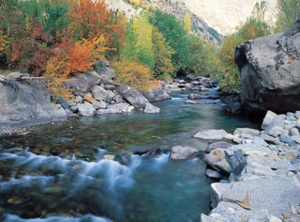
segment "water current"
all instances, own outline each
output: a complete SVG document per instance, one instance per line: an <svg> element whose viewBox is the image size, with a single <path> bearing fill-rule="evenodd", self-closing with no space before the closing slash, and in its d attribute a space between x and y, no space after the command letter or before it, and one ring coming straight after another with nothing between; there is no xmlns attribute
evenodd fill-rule
<svg viewBox="0 0 300 222"><path fill-rule="evenodd" d="M21 222L25 221L40 222L115 221L168 222L199 221L201 213L209 213L210 191L210 185L212 181L205 176L206 165L199 159L176 161L169 159L170 150L174 145L189 146L204 151L209 141L192 138L197 131L205 129L224 129L231 134L238 127L246 127L257 128L259 124L244 117L228 115L224 110L224 104L217 100L199 100L197 104L185 104L188 92L172 94L172 100L152 103L161 108L161 114L145 114L141 112L136 112L129 114L115 114L90 117L75 118L66 122L45 125L36 128L25 135L0 136L0 203L1 221L10 222ZM158 148L163 152L158 152L154 155L140 155L144 152ZM218 92L212 89L211 93L215 94Z"/></svg>

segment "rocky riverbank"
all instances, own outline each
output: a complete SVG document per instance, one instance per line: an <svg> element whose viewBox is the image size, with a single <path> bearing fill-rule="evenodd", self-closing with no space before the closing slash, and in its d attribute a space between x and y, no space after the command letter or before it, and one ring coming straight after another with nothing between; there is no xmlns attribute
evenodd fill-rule
<svg viewBox="0 0 300 222"><path fill-rule="evenodd" d="M212 184L211 204L213 209L209 215L201 215L202 222L233 221L266 221L270 222L291 221L300 221L300 136L299 132L300 128L300 112L277 115L269 110L264 119L261 127L262 131L245 128L237 128L232 135L223 130L207 130L201 131L194 136L197 138L219 141L210 144L207 149L204 158L209 167L206 172L209 177L216 178L222 178L220 182Z"/></svg>

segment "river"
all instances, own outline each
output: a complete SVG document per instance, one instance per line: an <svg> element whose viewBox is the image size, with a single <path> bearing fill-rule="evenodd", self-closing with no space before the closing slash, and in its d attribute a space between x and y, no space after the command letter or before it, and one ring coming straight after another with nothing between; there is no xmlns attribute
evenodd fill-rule
<svg viewBox="0 0 300 222"><path fill-rule="evenodd" d="M40 221L64 221L68 222L87 221L121 221L166 222L199 221L201 213L209 213L210 191L210 185L212 181L205 176L205 164L199 159L180 161L169 160L169 153L171 148L176 145L193 147L203 152L209 142L191 137L198 131L204 129L224 129L231 134L238 127L258 128L258 122L254 122L244 117L230 115L224 112L224 104L217 100L202 100L197 104L185 104L188 92L172 93L172 100L152 103L161 108L161 114L145 114L141 112L136 112L129 114L116 114L77 118L61 123L50 124L39 127L25 135L13 135L0 137L0 196L0 212L2 212L2 220L7 222ZM137 155L143 152L160 147L162 152L155 155ZM211 94L217 94L217 90L211 90Z"/></svg>

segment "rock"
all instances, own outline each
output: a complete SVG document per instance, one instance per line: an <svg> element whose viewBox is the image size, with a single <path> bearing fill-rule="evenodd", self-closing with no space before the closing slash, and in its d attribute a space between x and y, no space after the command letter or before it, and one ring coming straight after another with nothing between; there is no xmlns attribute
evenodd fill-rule
<svg viewBox="0 0 300 222"><path fill-rule="evenodd" d="M268 132L268 135L275 137L277 137L284 133L284 129L282 127L278 126L276 126L272 127Z"/></svg>
<svg viewBox="0 0 300 222"><path fill-rule="evenodd" d="M41 82L36 82L33 84L11 80L7 81L4 80L2 84L0 81L0 121L0 126L7 128L8 127L16 127L36 125L46 123L52 122L53 116L53 108L50 100L50 96L48 92Z"/></svg>
<svg viewBox="0 0 300 222"><path fill-rule="evenodd" d="M63 121L68 119L68 115L66 111L60 104L56 104L53 110L53 121Z"/></svg>
<svg viewBox="0 0 300 222"><path fill-rule="evenodd" d="M300 119L300 111L299 110L295 112L295 117L298 119Z"/></svg>
<svg viewBox="0 0 300 222"><path fill-rule="evenodd" d="M96 87L95 85L92 91L92 94L96 100L101 101L103 101L108 95L107 91L103 88L99 86L96 85Z"/></svg>
<svg viewBox="0 0 300 222"><path fill-rule="evenodd" d="M115 96L115 95L112 91L108 90L107 91L106 90L107 94L105 98L103 100L107 103L111 103Z"/></svg>
<svg viewBox="0 0 300 222"><path fill-rule="evenodd" d="M13 73L10 73L5 77L11 80L17 80L22 78L23 77L29 77L29 74L27 73L15 72L11 72Z"/></svg>
<svg viewBox="0 0 300 222"><path fill-rule="evenodd" d="M290 136L295 136L299 135L299 130L297 128L293 128L291 129L290 130Z"/></svg>
<svg viewBox="0 0 300 222"><path fill-rule="evenodd" d="M267 220L268 218L267 222L282 222L282 220L277 217L276 217L272 215L268 216Z"/></svg>
<svg viewBox="0 0 300 222"><path fill-rule="evenodd" d="M293 135L295 136L291 136L291 140L292 139L298 144L300 144L300 135Z"/></svg>
<svg viewBox="0 0 300 222"><path fill-rule="evenodd" d="M277 217L281 217L282 213L285 212L290 211L290 205L294 205L299 204L300 194L299 179L295 176L282 176L280 177L260 177L254 180L241 181L237 182L232 182L228 184L222 183L214 183L211 185L212 189L212 206L215 207L222 201L229 202L233 203L242 202L244 198L247 191L249 192L249 204L251 207L251 211L242 211L246 216L248 213L253 214L262 209L268 209L269 213ZM284 197L287 201L282 201L282 197Z"/></svg>
<svg viewBox="0 0 300 222"><path fill-rule="evenodd" d="M288 112L287 112L286 116L286 120L293 121L297 121L297 120L294 113Z"/></svg>
<svg viewBox="0 0 300 222"><path fill-rule="evenodd" d="M213 150L219 148L225 149L230 147L233 145L227 142L223 142L223 141L221 142L216 142L209 144L205 151L208 153L209 153Z"/></svg>
<svg viewBox="0 0 300 222"><path fill-rule="evenodd" d="M115 109L98 109L96 113L100 115L103 114L121 114L122 112L122 111Z"/></svg>
<svg viewBox="0 0 300 222"><path fill-rule="evenodd" d="M239 68L241 75L241 92L242 100L244 104L250 112L265 112L268 110L278 113L294 112L300 109L300 102L299 98L300 92L300 79L297 71L300 70L300 47L299 49L300 30L297 25L297 24L294 29L284 32L258 38L254 40L247 41L236 48L235 55L235 61Z"/></svg>
<svg viewBox="0 0 300 222"><path fill-rule="evenodd" d="M166 84L164 88L165 88L165 90L171 93L174 92L178 92L182 90L177 86L172 85L168 84Z"/></svg>
<svg viewBox="0 0 300 222"><path fill-rule="evenodd" d="M156 87L150 92L144 94L145 96L150 102L159 101L171 99L171 97L163 88L163 86L159 86L161 87Z"/></svg>
<svg viewBox="0 0 300 222"><path fill-rule="evenodd" d="M208 169L206 170L206 174L209 178L220 179L223 177L221 174L214 170Z"/></svg>
<svg viewBox="0 0 300 222"><path fill-rule="evenodd" d="M196 104L198 103L192 100L186 100L185 103L188 104Z"/></svg>
<svg viewBox="0 0 300 222"><path fill-rule="evenodd" d="M147 103L145 108L144 111L146 113L159 113L160 112L160 108L154 106L150 103Z"/></svg>
<svg viewBox="0 0 300 222"><path fill-rule="evenodd" d="M124 98L132 105L136 108L145 108L147 103L149 102L138 90L128 87L120 87L118 93Z"/></svg>
<svg viewBox="0 0 300 222"><path fill-rule="evenodd" d="M243 107L241 102L239 101L233 102L235 101L229 101L226 107L226 111L229 113L234 114L241 114L243 110Z"/></svg>
<svg viewBox="0 0 300 222"><path fill-rule="evenodd" d="M96 100L94 100L92 104L93 106L96 110L101 109L106 109L107 107L107 103L103 101L100 102Z"/></svg>
<svg viewBox="0 0 300 222"><path fill-rule="evenodd" d="M127 103L118 103L120 104L109 105L108 104L107 109L111 109L110 110L114 109L124 113L129 113L133 111L134 109L134 107Z"/></svg>
<svg viewBox="0 0 300 222"><path fill-rule="evenodd" d="M186 90L191 90L193 88L191 84L190 83L186 83L185 82L184 87Z"/></svg>
<svg viewBox="0 0 300 222"><path fill-rule="evenodd" d="M225 153L224 151L226 150L219 148L213 150L208 154L204 155L204 161L212 168L216 170L218 170L218 167L217 169L216 164L224 160L225 160Z"/></svg>
<svg viewBox="0 0 300 222"><path fill-rule="evenodd" d="M100 76L100 77L105 79L110 80L114 78L115 78L115 71L109 67L105 66L103 67L101 67L98 71L98 72Z"/></svg>
<svg viewBox="0 0 300 222"><path fill-rule="evenodd" d="M241 178L242 177L244 181L246 177L256 176L257 179L257 176L265 176L274 177L278 174L276 172L271 169L271 167L265 166L261 164L255 162L251 162L253 163L247 165L243 170L241 174Z"/></svg>
<svg viewBox="0 0 300 222"><path fill-rule="evenodd" d="M297 158L298 156L298 152L295 150L289 150L285 153L284 157L285 159L292 160Z"/></svg>
<svg viewBox="0 0 300 222"><path fill-rule="evenodd" d="M174 160L178 160L191 159L199 156L199 151L193 148L189 147L188 147L174 146L176 147L172 147L170 157L170 159Z"/></svg>
<svg viewBox="0 0 300 222"><path fill-rule="evenodd" d="M256 137L260 135L260 131L258 130L247 128L236 128L233 134L236 135L240 135L244 134L245 135L249 135L253 137Z"/></svg>
<svg viewBox="0 0 300 222"><path fill-rule="evenodd" d="M283 129L285 124L284 119L285 119L285 115L279 115L275 117L268 126L265 130L266 134L269 135L270 131L276 126L277 129L279 127Z"/></svg>
<svg viewBox="0 0 300 222"><path fill-rule="evenodd" d="M91 93L87 93L84 97L84 100L88 101L89 103L93 103L95 99L94 98Z"/></svg>
<svg viewBox="0 0 300 222"><path fill-rule="evenodd" d="M224 138L224 136L228 133L224 130L218 130L213 129L209 130L203 130L199 132L195 135L194 134L194 138L206 139L211 140L209 139L214 140L219 140Z"/></svg>
<svg viewBox="0 0 300 222"><path fill-rule="evenodd" d="M85 104L79 104L77 105L79 113L83 116L94 116L96 114L96 110L95 109L92 105L93 104L87 103L83 103Z"/></svg>
<svg viewBox="0 0 300 222"><path fill-rule="evenodd" d="M82 103L83 99L81 96L76 96L75 101L77 103Z"/></svg>

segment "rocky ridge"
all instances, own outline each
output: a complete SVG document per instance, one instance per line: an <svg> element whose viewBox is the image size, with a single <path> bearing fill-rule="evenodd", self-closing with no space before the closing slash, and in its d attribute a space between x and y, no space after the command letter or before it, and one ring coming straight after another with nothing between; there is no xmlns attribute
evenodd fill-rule
<svg viewBox="0 0 300 222"><path fill-rule="evenodd" d="M239 128L235 130L233 134L227 134L222 130L220 137L216 138L216 131L208 130L201 133L205 135L205 139L228 139L234 145L227 142L217 142L210 144L204 156L205 161L209 167L206 174L214 178L224 178L218 183L212 183L212 205L213 209L209 215L201 215L202 222L233 221L300 221L300 135L299 131L300 127L300 111L293 113L290 112L285 115L278 115L269 111L265 117L263 122L261 131L247 128Z"/></svg>

